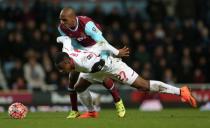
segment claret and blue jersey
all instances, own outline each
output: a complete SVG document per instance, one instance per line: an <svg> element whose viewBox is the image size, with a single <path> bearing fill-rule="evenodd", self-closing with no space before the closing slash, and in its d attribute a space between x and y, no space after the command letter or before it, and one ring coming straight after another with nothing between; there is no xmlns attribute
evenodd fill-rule
<svg viewBox="0 0 210 128"><path fill-rule="evenodd" d="M77 25L74 30L70 28L68 28L62 24L59 24L58 29L61 35L65 35L71 37L69 38L75 39L80 46L85 47L93 46L94 45L98 42L103 40L102 32L100 31L100 27L99 25L94 23L91 18L84 16L77 16Z"/></svg>
<svg viewBox="0 0 210 128"><path fill-rule="evenodd" d="M72 46L77 49L84 49L84 47L90 47L94 45L98 42L101 42L105 40L100 29L101 29L100 25L96 23L94 23L92 19L86 16L78 16L76 17L77 21L77 27L76 25L75 29L68 28L62 24L59 24L58 29L61 35L65 36L69 36L72 40ZM107 58L108 54L107 52L103 51L101 54L101 58Z"/></svg>

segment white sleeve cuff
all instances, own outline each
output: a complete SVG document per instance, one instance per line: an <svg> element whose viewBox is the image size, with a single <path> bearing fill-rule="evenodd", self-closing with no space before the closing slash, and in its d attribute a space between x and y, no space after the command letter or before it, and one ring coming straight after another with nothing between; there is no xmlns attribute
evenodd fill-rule
<svg viewBox="0 0 210 128"><path fill-rule="evenodd" d="M106 41L104 42L106 46L106 49L115 55L118 55L119 54L119 50L115 48Z"/></svg>

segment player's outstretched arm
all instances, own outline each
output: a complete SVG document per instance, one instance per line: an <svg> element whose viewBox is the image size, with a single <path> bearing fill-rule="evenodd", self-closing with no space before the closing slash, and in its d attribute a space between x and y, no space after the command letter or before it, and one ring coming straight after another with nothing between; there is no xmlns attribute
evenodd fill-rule
<svg viewBox="0 0 210 128"><path fill-rule="evenodd" d="M120 49L119 50L115 48L111 45L109 44L107 40L103 37L102 33L96 26L92 21L89 21L86 25L85 30L86 34L92 37L92 40L93 38L96 42L101 44L102 46L100 47L103 47L103 50L107 51L119 57L125 57L129 56L129 50L128 48L124 48Z"/></svg>

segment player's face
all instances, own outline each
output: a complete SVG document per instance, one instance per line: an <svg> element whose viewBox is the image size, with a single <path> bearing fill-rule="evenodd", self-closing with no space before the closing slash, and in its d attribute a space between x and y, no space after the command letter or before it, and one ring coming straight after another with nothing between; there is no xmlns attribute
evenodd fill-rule
<svg viewBox="0 0 210 128"><path fill-rule="evenodd" d="M70 28L74 28L76 25L76 17L70 16L65 16L61 15L60 18L60 23L65 25L66 27Z"/></svg>

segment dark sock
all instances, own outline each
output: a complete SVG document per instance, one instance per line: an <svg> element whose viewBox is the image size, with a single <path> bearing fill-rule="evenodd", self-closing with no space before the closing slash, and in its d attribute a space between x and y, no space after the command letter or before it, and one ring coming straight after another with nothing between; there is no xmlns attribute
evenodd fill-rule
<svg viewBox="0 0 210 128"><path fill-rule="evenodd" d="M121 98L120 97L119 91L117 87L115 85L112 79L108 78L105 80L104 79L103 86L107 89L108 89L111 94L113 98L115 103L119 101L120 101Z"/></svg>
<svg viewBox="0 0 210 128"><path fill-rule="evenodd" d="M72 107L72 110L77 111L78 111L77 100L77 95L76 91L71 91L70 94L70 99Z"/></svg>

